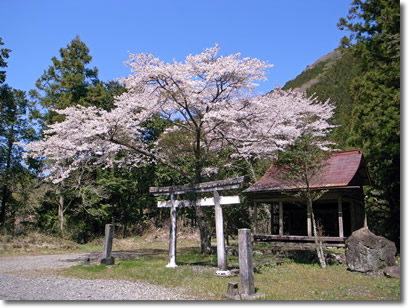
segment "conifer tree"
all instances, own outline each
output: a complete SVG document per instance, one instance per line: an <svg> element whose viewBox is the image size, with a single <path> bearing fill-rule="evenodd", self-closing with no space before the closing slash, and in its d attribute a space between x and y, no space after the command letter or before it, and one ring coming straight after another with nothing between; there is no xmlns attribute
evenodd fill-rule
<svg viewBox="0 0 408 308"><path fill-rule="evenodd" d="M59 50L59 54L60 58L52 57L52 64L36 82L36 89L29 92L31 96L41 107L46 109L46 114L42 115L43 124L46 125L61 121L64 117L55 113L50 109L64 109L71 106L81 105L86 107L93 106L99 107L105 109L111 108L113 104L113 95L121 94L123 89L118 82L114 82L104 83L98 79L98 70L96 67L90 68L88 67L92 59L89 48L81 41L79 35L65 47Z"/></svg>
<svg viewBox="0 0 408 308"><path fill-rule="evenodd" d="M348 16L341 19L338 25L341 29L350 31L350 35L342 39L342 44L350 49L354 56L360 58L363 73L352 81L350 90L353 106L351 118L349 145L360 148L364 153L374 186L368 193L369 209L374 216L375 221L370 221L370 215L368 224L382 234L389 237L399 245L400 201L400 5L399 1L379 0L354 0ZM381 230L378 226L383 226Z"/></svg>
<svg viewBox="0 0 408 308"><path fill-rule="evenodd" d="M19 90L14 89L4 83L6 79L6 71L0 71L0 184L0 197L1 201L0 220L0 226L3 227L6 225L7 212L10 210L9 206L13 201L13 186L19 174L26 172L26 170L22 165L22 147L15 144L15 142L28 141L32 141L34 136L34 131L29 121L26 116L29 106L24 92ZM10 50L3 48L0 51L0 67L8 67L5 58L8 58ZM4 45L0 37L0 45Z"/></svg>
<svg viewBox="0 0 408 308"><path fill-rule="evenodd" d="M104 83L98 79L98 71L97 67L89 68L92 58L89 49L78 35L66 47L59 50L59 57L53 57L51 65L36 82L36 89L30 91L30 95L38 106L37 110L31 115L38 120L45 130L52 124L63 121L65 117L55 111L78 105L88 107L97 107L108 111L113 105L113 96L123 93L123 87L117 82ZM55 192L58 197L54 199L58 205L59 227L60 231L63 232L65 223L64 214L70 205L72 200L67 200L67 196L73 196L65 191L70 188L68 183L61 182L55 188ZM84 188L86 183L81 182L78 177L78 180ZM61 164L69 164L67 160ZM92 179L88 175L86 179ZM76 192L82 191L78 188ZM85 170L89 171L89 167Z"/></svg>
<svg viewBox="0 0 408 308"><path fill-rule="evenodd" d="M0 48L0 68L2 68L7 67L7 63L5 59L7 59L11 50L10 50L6 48ZM0 84L4 83L6 78L6 71L2 70L0 72ZM2 39L0 36L0 46L4 45L4 42L3 44Z"/></svg>

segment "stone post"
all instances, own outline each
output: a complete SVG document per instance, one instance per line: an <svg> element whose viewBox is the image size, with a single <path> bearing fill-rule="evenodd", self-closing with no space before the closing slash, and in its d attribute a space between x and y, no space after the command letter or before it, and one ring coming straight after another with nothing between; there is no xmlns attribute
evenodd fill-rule
<svg viewBox="0 0 408 308"><path fill-rule="evenodd" d="M312 235L312 217L311 219L312 215L311 209L308 205L307 208L307 234L310 238Z"/></svg>
<svg viewBox="0 0 408 308"><path fill-rule="evenodd" d="M111 265L115 263L114 257L111 256L112 248L112 244L114 229L114 225L112 224L106 224L105 227L105 238L103 251L102 255L102 259L100 260L100 264Z"/></svg>
<svg viewBox="0 0 408 308"><path fill-rule="evenodd" d="M239 292L238 283L236 282L228 282L228 286L226 296L231 299L238 300L242 299L241 298Z"/></svg>
<svg viewBox="0 0 408 308"><path fill-rule="evenodd" d="M279 201L279 235L282 236L283 234L283 202L281 201Z"/></svg>
<svg viewBox="0 0 408 308"><path fill-rule="evenodd" d="M218 191L214 191L215 216L216 226L217 249L217 263L219 271L216 273L219 275L229 275L227 267L227 262L225 248L224 229L224 225L222 208L220 204L220 197Z"/></svg>
<svg viewBox="0 0 408 308"><path fill-rule="evenodd" d="M339 237L344 237L343 217L342 199L342 198L341 194L338 198L338 217L339 233Z"/></svg>
<svg viewBox="0 0 408 308"><path fill-rule="evenodd" d="M171 205L170 214L171 222L169 240L169 250L168 263L165 267L172 268L177 267L176 260L176 252L177 230L177 220L176 207L174 198L174 193L171 193L170 198L171 196Z"/></svg>
<svg viewBox="0 0 408 308"><path fill-rule="evenodd" d="M254 277L252 257L251 231L250 229L249 229L239 229L238 232L239 254L240 283L240 295L251 295L255 293L254 281Z"/></svg>

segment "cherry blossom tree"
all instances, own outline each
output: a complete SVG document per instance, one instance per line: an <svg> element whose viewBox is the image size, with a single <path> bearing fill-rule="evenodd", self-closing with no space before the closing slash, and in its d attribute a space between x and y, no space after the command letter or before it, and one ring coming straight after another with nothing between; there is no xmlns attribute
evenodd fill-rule
<svg viewBox="0 0 408 308"><path fill-rule="evenodd" d="M307 98L300 93L277 89L265 95L261 95L255 91L258 81L266 80L265 73L273 66L254 58L241 58L239 53L227 56L218 56L219 46L217 45L200 54L187 56L184 62L166 63L149 54L130 54L130 59L127 63L133 73L125 78L120 79L128 91L116 98L115 108L109 111L91 107L78 106L54 111L65 116L65 121L51 125L45 132L46 137L42 141L30 143L26 146L32 157L45 157L49 159L47 175L56 183L68 177L71 172L84 164L94 164L103 165L108 168L115 164L125 164L136 165L151 161L159 161L179 171L194 183L201 182L203 173L207 171L206 160L209 153L214 153L227 146L234 149L234 157L248 160L255 157L272 156L278 150L293 142L306 129L318 137L324 135L332 128L328 121L333 113L333 106L328 103L320 103L312 98ZM190 148L194 161L194 172L190 175L179 165L175 164L160 141L167 135L179 130L191 136L192 143ZM155 116L159 116L169 122L169 126L155 142L154 146L143 142L143 124ZM200 228L202 252L210 252L210 235L205 225L201 206L197 208L197 220ZM313 121L308 121L307 128L300 119L312 116ZM127 154L118 156L119 151ZM320 146L324 148L326 144L321 142Z"/></svg>

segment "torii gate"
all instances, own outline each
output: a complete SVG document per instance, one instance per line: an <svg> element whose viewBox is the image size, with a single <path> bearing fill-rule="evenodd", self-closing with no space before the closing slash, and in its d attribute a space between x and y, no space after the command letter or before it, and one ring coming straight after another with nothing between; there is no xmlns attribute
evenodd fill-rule
<svg viewBox="0 0 408 308"><path fill-rule="evenodd" d="M161 196L165 195L170 197L170 201L158 201L158 207L165 208L171 208L170 212L171 222L169 241L169 254L167 267L177 267L176 260L176 240L177 224L176 207L205 206L215 206L216 233L217 245L217 258L218 268L217 275L228 275L229 273L227 266L227 262L225 249L224 230L223 215L221 205L240 204L240 200L239 196L220 196L218 192L224 190L229 190L241 188L244 182L248 182L248 177L243 176L219 181L205 182L203 183L177 186L159 187L150 187L149 192L156 196ZM175 200L175 195L190 193L203 193L205 192L213 192L214 198L204 198L193 201L187 200Z"/></svg>

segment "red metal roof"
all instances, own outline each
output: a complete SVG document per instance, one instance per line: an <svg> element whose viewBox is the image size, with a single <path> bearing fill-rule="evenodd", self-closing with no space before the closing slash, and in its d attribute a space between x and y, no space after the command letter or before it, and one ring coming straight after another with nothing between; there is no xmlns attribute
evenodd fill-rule
<svg viewBox="0 0 408 308"><path fill-rule="evenodd" d="M365 166L363 156L361 152L357 150L353 151L334 153L328 160L318 176L314 177L310 183L310 187L315 188L341 188L351 186L356 186L369 185L370 182L367 170ZM279 169L272 165L263 176L253 185L243 192L254 192L278 190L298 189L303 188L285 181L279 174Z"/></svg>

